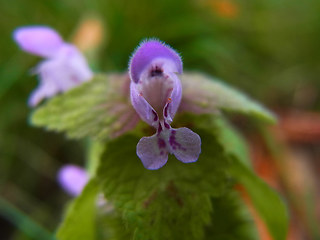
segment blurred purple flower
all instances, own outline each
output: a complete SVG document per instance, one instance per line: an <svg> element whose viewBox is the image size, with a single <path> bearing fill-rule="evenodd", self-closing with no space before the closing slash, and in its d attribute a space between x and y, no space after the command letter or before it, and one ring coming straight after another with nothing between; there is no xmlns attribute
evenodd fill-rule
<svg viewBox="0 0 320 240"><path fill-rule="evenodd" d="M65 191L66 192L72 196L78 196L82 191L84 187L87 183L89 179L89 177L86 171L82 168L75 165L73 165L69 164L62 167L59 171L57 177L58 181L61 186Z"/></svg>
<svg viewBox="0 0 320 240"><path fill-rule="evenodd" d="M182 93L182 86L177 74L182 74L182 62L180 57L173 49L157 40L143 41L131 58L129 66L129 71L131 80L130 91L131 101L133 106L143 121L156 128L156 134L150 137L145 137L141 138L137 146L137 153L143 164L148 169L158 169L165 165L168 159L168 153L174 154L178 160L185 163L196 162L201 151L201 140L198 134L185 127L176 129L171 128L170 124L180 104Z"/></svg>
<svg viewBox="0 0 320 240"><path fill-rule="evenodd" d="M14 39L21 49L29 53L46 58L35 69L34 73L39 74L40 76L40 85L34 90L29 99L29 106L35 106L44 98L49 98L61 92L64 92L80 84L85 81L88 81L93 75L83 55L74 45L64 42L60 35L51 28L43 26L29 26L25 27L21 27L15 30L13 34Z"/></svg>

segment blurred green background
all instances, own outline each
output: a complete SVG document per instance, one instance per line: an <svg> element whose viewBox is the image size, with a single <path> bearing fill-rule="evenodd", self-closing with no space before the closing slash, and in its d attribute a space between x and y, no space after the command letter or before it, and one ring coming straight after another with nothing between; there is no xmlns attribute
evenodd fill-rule
<svg viewBox="0 0 320 240"><path fill-rule="evenodd" d="M320 105L320 49L319 45L320 33L320 1L316 0L299 1L293 0L163 0L156 1L144 0L129 1L121 0L45 0L16 0L8 1L0 0L0 27L2 34L0 40L0 203L0 239L43 239L36 231L53 232L59 222L64 205L69 198L58 186L55 179L57 170L65 163L84 164L85 149L82 143L66 140L63 135L34 128L28 124L28 116L32 110L27 105L28 96L38 83L36 76L31 76L30 71L41 59L21 52L12 39L12 31L19 26L37 24L48 25L60 32L64 39L70 41L77 39L79 26L88 18L97 20L103 27L96 45L86 51L90 64L95 71L126 71L129 57L133 50L142 39L149 37L157 37L172 46L180 52L184 61L184 69L201 71L221 79L246 92L272 109L280 112L292 110L318 112ZM302 145L314 152L310 165L316 175L320 170L319 141ZM304 239L312 239L316 234L308 221L297 219L297 223ZM316 202L319 196L319 192L312 194L312 201ZM307 219L313 219L313 213L306 213Z"/></svg>

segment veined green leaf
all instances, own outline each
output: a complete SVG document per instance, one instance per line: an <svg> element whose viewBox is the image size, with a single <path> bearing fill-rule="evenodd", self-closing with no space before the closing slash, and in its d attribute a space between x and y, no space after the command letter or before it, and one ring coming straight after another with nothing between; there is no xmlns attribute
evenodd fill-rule
<svg viewBox="0 0 320 240"><path fill-rule="evenodd" d="M49 100L42 106L35 110L31 119L32 124L44 127L50 130L66 132L68 137L75 138L91 137L96 140L104 140L111 137L115 137L120 135L124 132L134 128L139 119L136 113L132 107L129 98L129 83L128 76L123 74L115 74L111 75L98 75L89 81L63 94L57 96Z"/></svg>
<svg viewBox="0 0 320 240"><path fill-rule="evenodd" d="M101 141L119 136L134 128L140 120L132 106L129 97L129 77L125 74L111 74L109 75L98 75L89 81L65 93L54 97L38 108L33 114L31 120L32 124L44 127L50 130L57 131L66 132L68 137L75 138L91 137L92 139ZM274 122L274 116L260 105L243 94L216 80L209 78L204 75L187 73L180 76L183 86L183 96L180 108L180 111L216 114L221 110L236 112L250 116L256 117L269 122Z"/></svg>
<svg viewBox="0 0 320 240"><path fill-rule="evenodd" d="M200 73L186 73L181 75L181 79L183 87L183 96L181 104L181 110L189 111L190 109L196 112L203 113L216 113L220 110L248 115L249 116L257 118L266 122L273 123L275 122L275 117L271 112L255 101L246 96L245 94L218 80Z"/></svg>
<svg viewBox="0 0 320 240"><path fill-rule="evenodd" d="M286 237L288 225L288 216L286 207L280 196L253 172L250 164L248 150L244 140L223 118L218 116L214 117L209 115L193 116L189 114L180 117L177 119L180 124L185 125L191 123L198 128L209 132L213 132L222 148L231 159L231 164L229 165L229 169L231 176L244 186L248 192L255 207L267 226L271 234L275 240L284 240ZM207 140L202 138L202 144Z"/></svg>
<svg viewBox="0 0 320 240"><path fill-rule="evenodd" d="M144 168L140 160L136 155L136 144L140 141L138 137L131 135L127 135L112 141L108 142L105 153L103 154L97 176L103 185L103 191L107 199L112 202L119 211L121 211L126 224L135 229L134 234L134 239L202 239L204 235L204 226L210 222L210 218L211 206L210 197L222 195L231 185L227 177L226 172L228 164L228 160L225 156L223 150L217 141L214 135L200 130L194 130L203 138L202 151L199 159L196 163L184 164L179 161L173 156L170 157L167 164L161 169L154 171L148 170Z"/></svg>

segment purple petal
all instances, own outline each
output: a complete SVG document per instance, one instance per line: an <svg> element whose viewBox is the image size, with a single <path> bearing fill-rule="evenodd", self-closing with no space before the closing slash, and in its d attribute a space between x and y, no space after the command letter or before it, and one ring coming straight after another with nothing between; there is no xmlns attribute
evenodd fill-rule
<svg viewBox="0 0 320 240"><path fill-rule="evenodd" d="M160 168L165 165L168 159L168 155L166 143L164 140L156 135L154 135L150 137L142 137L137 145L137 154L138 156L141 160L145 168L152 170L155 170Z"/></svg>
<svg viewBox="0 0 320 240"><path fill-rule="evenodd" d="M52 57L56 54L59 49L63 44L63 41L59 34L51 28L43 26L30 26L26 27L21 27L15 30L13 34L14 39L21 49L32 54L44 57Z"/></svg>
<svg viewBox="0 0 320 240"><path fill-rule="evenodd" d="M147 123L152 126L157 127L158 125L159 118L156 112L151 106L145 99L138 90L138 89L135 83L131 82L130 87L130 92L131 102L133 106L141 118L141 119Z"/></svg>
<svg viewBox="0 0 320 240"><path fill-rule="evenodd" d="M40 102L44 98L48 98L53 96L60 92L64 92L81 84L82 82L87 81L91 78L93 74L90 69L85 59L81 53L73 45L67 44L63 44L57 52L54 58L51 58L42 62L37 68L36 71L40 76L40 83L39 87L35 90L30 99L28 103L32 106L34 106Z"/></svg>
<svg viewBox="0 0 320 240"><path fill-rule="evenodd" d="M144 71L154 60L159 59L167 59L167 62L170 62L167 67L168 72L175 72L181 74L182 72L182 62L180 57L173 49L161 42L157 40L146 40L148 41L143 41L134 53L130 61L129 66L129 71L131 79L136 83L138 83L141 75Z"/></svg>
<svg viewBox="0 0 320 240"><path fill-rule="evenodd" d="M173 89L170 96L170 102L167 103L163 109L163 115L166 120L169 124L171 123L179 107L181 101L182 95L182 86L180 80L176 74L173 73L168 75L173 82Z"/></svg>
<svg viewBox="0 0 320 240"><path fill-rule="evenodd" d="M169 142L171 149L172 153L176 156L176 158L182 162L187 163L198 161L197 160L201 151L201 140L198 134L194 133L194 132L187 128L183 127L184 128L172 129L169 138Z"/></svg>
<svg viewBox="0 0 320 240"><path fill-rule="evenodd" d="M59 60L64 61L65 67L66 65L65 70L67 71L71 81L72 81L74 85L78 85L83 82L90 80L92 78L93 74L87 62L85 57L83 55L74 45L68 44L64 44L61 48L59 52Z"/></svg>
<svg viewBox="0 0 320 240"><path fill-rule="evenodd" d="M135 52L131 59L129 68L131 81L131 98L133 106L143 120L152 126L157 127L157 120L151 120L155 112L160 119L164 118L166 122L171 123L180 103L182 93L181 82L175 73L182 73L182 64L180 56L173 50L164 44L156 40L144 41Z"/></svg>
<svg viewBox="0 0 320 240"><path fill-rule="evenodd" d="M63 189L72 196L78 196L82 191L85 185L87 184L89 177L85 170L75 165L66 165L60 169L57 176L58 180L58 181Z"/></svg>
<svg viewBox="0 0 320 240"><path fill-rule="evenodd" d="M28 102L29 106L34 107L45 98L47 98L51 97L55 95L59 92L59 90L53 81L44 81L32 92Z"/></svg>

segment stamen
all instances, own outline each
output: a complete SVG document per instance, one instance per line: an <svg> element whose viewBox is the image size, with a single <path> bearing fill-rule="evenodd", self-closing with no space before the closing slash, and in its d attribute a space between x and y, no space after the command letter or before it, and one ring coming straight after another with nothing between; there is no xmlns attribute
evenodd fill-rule
<svg viewBox="0 0 320 240"><path fill-rule="evenodd" d="M163 72L163 69L161 67L157 66L153 67L152 66L150 73L150 75L151 77L162 76Z"/></svg>

